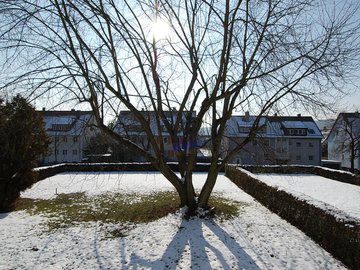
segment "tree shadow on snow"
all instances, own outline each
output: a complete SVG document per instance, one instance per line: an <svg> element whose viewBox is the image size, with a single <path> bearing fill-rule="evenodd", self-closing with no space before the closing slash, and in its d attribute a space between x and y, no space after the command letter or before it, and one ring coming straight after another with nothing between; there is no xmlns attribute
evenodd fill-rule
<svg viewBox="0 0 360 270"><path fill-rule="evenodd" d="M7 212L3 212L5 213L0 213L0 220L3 219L5 219L8 215L10 213Z"/></svg>
<svg viewBox="0 0 360 270"><path fill-rule="evenodd" d="M183 220L178 230L160 258L153 260L144 258L135 251L133 251L128 261L125 258L126 254L125 249L127 247L120 248L120 255L123 264L121 269L141 269L145 268L156 269L175 269L177 265L189 266L193 269L211 269L214 267L224 269L245 269L258 270L260 269L253 260L233 238L214 221L196 218L188 221ZM148 254L155 251L150 250L146 250ZM153 243L155 247L157 243Z"/></svg>

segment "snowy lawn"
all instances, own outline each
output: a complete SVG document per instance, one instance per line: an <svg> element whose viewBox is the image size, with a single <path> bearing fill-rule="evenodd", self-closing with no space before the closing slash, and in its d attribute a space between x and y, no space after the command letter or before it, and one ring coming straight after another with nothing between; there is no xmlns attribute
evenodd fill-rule
<svg viewBox="0 0 360 270"><path fill-rule="evenodd" d="M182 219L180 213L169 215L156 221L145 224L107 224L100 222L83 222L71 227L49 231L45 224L47 218L43 216L31 215L24 211L19 211L0 215L0 269L191 269L253 269L346 269L343 265L301 232L262 206L232 183L221 174L215 187L215 192L240 203L240 213L232 220L208 220L195 218L188 221ZM159 173L74 173L72 174L60 174L40 182L22 194L23 198L53 198L62 193L84 192L89 195L97 195L107 192L148 194L158 190L163 191L173 190L171 186ZM105 232L110 228L127 227L128 231L125 236L116 238L107 238ZM207 175L199 173L194 176L195 187L200 187Z"/></svg>
<svg viewBox="0 0 360 270"><path fill-rule="evenodd" d="M285 190L290 193L299 198L308 201L314 205L330 211L336 215L340 216L340 217L344 215L356 220L360 221L360 186L345 183L310 174L255 174L258 179L271 186L277 187L281 190Z"/></svg>

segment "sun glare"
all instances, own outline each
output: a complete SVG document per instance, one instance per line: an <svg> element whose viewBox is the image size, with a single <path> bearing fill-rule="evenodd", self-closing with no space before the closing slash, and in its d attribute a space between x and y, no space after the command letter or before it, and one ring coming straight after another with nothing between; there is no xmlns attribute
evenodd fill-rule
<svg viewBox="0 0 360 270"><path fill-rule="evenodd" d="M156 20L158 21L152 22L150 32L150 38L155 40L156 41L163 39L166 39L169 35L170 31L170 27L169 26L166 22L161 20Z"/></svg>

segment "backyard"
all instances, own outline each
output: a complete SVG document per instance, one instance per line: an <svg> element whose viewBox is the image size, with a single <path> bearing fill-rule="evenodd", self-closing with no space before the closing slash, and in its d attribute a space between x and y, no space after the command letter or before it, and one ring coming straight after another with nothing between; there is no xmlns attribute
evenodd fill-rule
<svg viewBox="0 0 360 270"><path fill-rule="evenodd" d="M177 199L172 195L173 188L160 173L113 172L111 173L62 173L39 182L22 194L22 200L25 204L30 201L32 206L24 207L17 211L0 215L0 240L2 244L0 248L0 269L191 269L269 269L345 269L347 268L299 230L268 210L236 186L223 175L219 176L214 192L215 197L224 199L227 204L236 206L237 212L232 217L220 216L213 219L194 218L187 220L183 218L181 210L175 211L153 221L137 220L137 215L142 209L126 208L129 204L141 207L142 198L151 198L151 203L156 204L160 197L165 198L170 202ZM200 188L207 174L197 172L194 176L195 188ZM131 213L131 221L123 221L114 217L113 213L122 212L128 217L125 209ZM91 213L107 212L107 217L91 219ZM122 209L107 209L118 200L122 200ZM355 216L358 210L350 210L348 215ZM289 183L297 183L295 176ZM354 185L355 191L355 200L358 189ZM45 206L44 202L57 209Z"/></svg>

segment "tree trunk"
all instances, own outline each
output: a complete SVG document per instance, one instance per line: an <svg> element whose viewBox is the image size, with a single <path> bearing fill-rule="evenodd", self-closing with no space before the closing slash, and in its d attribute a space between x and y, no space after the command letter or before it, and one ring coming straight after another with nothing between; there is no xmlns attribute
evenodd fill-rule
<svg viewBox="0 0 360 270"><path fill-rule="evenodd" d="M206 181L201 191L198 201L198 207L201 208L206 209L210 206L208 204L210 196L215 185L216 181L219 171L218 165L216 162L212 162L212 163L209 170Z"/></svg>
<svg viewBox="0 0 360 270"><path fill-rule="evenodd" d="M354 169L355 155L355 148L353 140L353 138L350 143L350 170L353 174L354 173Z"/></svg>
<svg viewBox="0 0 360 270"><path fill-rule="evenodd" d="M351 166L350 170L353 174L355 170L354 171L355 156L355 152L353 148L351 150L351 154L350 158Z"/></svg>
<svg viewBox="0 0 360 270"><path fill-rule="evenodd" d="M185 181L184 183L186 192L187 202L188 211L187 215L188 215L192 216L196 214L197 207L198 207L195 197L196 196L195 191L193 186L192 177L192 172L187 172L185 176Z"/></svg>

